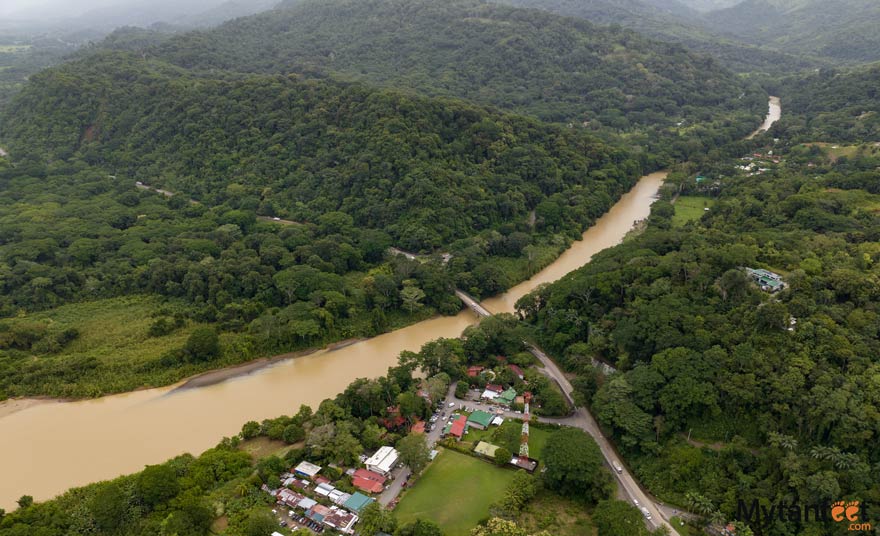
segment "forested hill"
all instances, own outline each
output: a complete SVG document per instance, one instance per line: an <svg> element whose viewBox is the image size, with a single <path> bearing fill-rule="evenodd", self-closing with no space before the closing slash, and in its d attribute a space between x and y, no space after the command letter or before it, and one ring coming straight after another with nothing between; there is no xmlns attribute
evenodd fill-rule
<svg viewBox="0 0 880 536"><path fill-rule="evenodd" d="M581 18L599 24L615 24L631 29L651 38L681 44L692 51L713 56L726 67L739 72L761 71L770 73L793 72L821 65L817 60L760 47L740 41L707 28L701 15L676 6L674 1L669 4L665 2L632 0L621 2L614 0L496 0L500 3L525 8L534 8L565 16Z"/></svg>
<svg viewBox="0 0 880 536"><path fill-rule="evenodd" d="M230 76L224 79L197 78L169 65L121 53L105 53L40 73L14 102L2 124L3 137L13 154L41 159L77 156L128 179L180 191L210 205L223 203L233 182L242 185L247 206L261 214L282 214L295 220L312 221L323 213L340 210L349 213L358 225L387 230L405 247L431 248L507 220L525 217L543 197L589 185L590 195L602 195L596 183L606 179L628 181L637 176L642 164L576 130L544 126L534 120L492 112L460 102L437 101L369 89L356 84L301 80L294 76Z"/></svg>
<svg viewBox="0 0 880 536"><path fill-rule="evenodd" d="M867 62L880 60L880 3L872 0L746 0L734 6L707 14L705 19L711 28L753 43L771 46L784 51L821 55L845 61Z"/></svg>
<svg viewBox="0 0 880 536"><path fill-rule="evenodd" d="M780 123L774 127L774 132L792 140L804 142L820 141L841 142L880 142L880 63L868 67L849 71L824 70L818 73L792 77L784 80L778 89L786 108L786 113Z"/></svg>
<svg viewBox="0 0 880 536"><path fill-rule="evenodd" d="M427 95L460 97L557 122L581 124L585 120L623 130L642 125L669 125L685 117L721 117L726 113L750 111L755 101L740 97L749 90L746 84L709 58L692 55L680 46L652 41L626 30L593 26L588 21L560 17L548 13L489 4L473 0L333 0L327 1L308 0L284 3L280 10L232 21L214 30L185 34L162 45L155 53L181 66L198 69L222 69L271 73L328 73L339 77L418 91Z"/></svg>

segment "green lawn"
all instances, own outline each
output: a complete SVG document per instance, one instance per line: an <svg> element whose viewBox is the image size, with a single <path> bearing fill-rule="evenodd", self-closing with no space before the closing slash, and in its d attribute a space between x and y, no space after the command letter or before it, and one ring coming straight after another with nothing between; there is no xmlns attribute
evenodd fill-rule
<svg viewBox="0 0 880 536"><path fill-rule="evenodd" d="M528 503L516 517L516 523L530 534L545 530L554 536L594 536L597 532L593 525L590 514L583 505L543 490L535 499Z"/></svg>
<svg viewBox="0 0 880 536"><path fill-rule="evenodd" d="M675 211L672 222L676 226L682 226L688 222L697 220L702 217L706 208L710 208L714 205L715 200L711 198L702 196L680 196L676 201L674 205Z"/></svg>
<svg viewBox="0 0 880 536"><path fill-rule="evenodd" d="M395 511L398 520L403 524L419 518L429 519L439 524L447 536L467 536L480 520L488 516L490 504L496 501L503 493L515 474L512 470L498 468L488 463L454 451L444 450L432 463L410 491L406 492Z"/></svg>

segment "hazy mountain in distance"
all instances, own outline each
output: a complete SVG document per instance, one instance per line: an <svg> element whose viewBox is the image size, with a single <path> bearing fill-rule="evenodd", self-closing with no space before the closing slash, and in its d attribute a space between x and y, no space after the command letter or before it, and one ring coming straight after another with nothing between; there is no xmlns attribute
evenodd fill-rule
<svg viewBox="0 0 880 536"><path fill-rule="evenodd" d="M783 51L817 55L853 62L868 62L880 60L880 3L876 0L746 0L732 7L708 13L705 19L710 28L754 44L772 47Z"/></svg>
<svg viewBox="0 0 880 536"><path fill-rule="evenodd" d="M599 24L617 24L659 40L680 43L693 51L714 56L727 67L738 72L764 71L769 72L791 72L822 66L815 60L783 53L743 42L729 36L725 37L707 28L701 14L691 10L675 0L493 0L499 3L520 7L540 9L564 16L580 18Z"/></svg>
<svg viewBox="0 0 880 536"><path fill-rule="evenodd" d="M679 0L680 3L700 12L709 12L734 6L742 0Z"/></svg>
<svg viewBox="0 0 880 536"><path fill-rule="evenodd" d="M156 53L185 68L332 75L373 84L412 89L433 96L457 97L561 122L597 121L622 129L674 121L687 109L740 109L750 104L739 96L749 91L747 84L709 58L692 55L681 46L653 41L621 28L595 26L588 21L472 0L310 0L284 3L277 10L232 21L211 30L180 35L164 43Z"/></svg>

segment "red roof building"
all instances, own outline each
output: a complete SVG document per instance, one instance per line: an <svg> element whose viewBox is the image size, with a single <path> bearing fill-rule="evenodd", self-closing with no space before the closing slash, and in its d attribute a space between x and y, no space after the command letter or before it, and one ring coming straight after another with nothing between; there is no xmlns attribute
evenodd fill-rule
<svg viewBox="0 0 880 536"><path fill-rule="evenodd" d="M486 390L501 394L504 391L503 386L495 384L487 384L485 388Z"/></svg>
<svg viewBox="0 0 880 536"><path fill-rule="evenodd" d="M364 469L357 469L352 477L352 484L357 488L370 493L380 493L383 491L386 478L380 474Z"/></svg>
<svg viewBox="0 0 880 536"><path fill-rule="evenodd" d="M509 364L508 367L519 379L523 379L524 377L524 373L522 369L518 366L514 364Z"/></svg>
<svg viewBox="0 0 880 536"><path fill-rule="evenodd" d="M460 440L464 433L467 422L467 417L463 415L460 415L457 420L453 422L450 430L450 434L454 436Z"/></svg>
<svg viewBox="0 0 880 536"><path fill-rule="evenodd" d="M389 406L386 410L388 415L386 418L380 419L380 423L389 430L394 430L399 428L405 424L406 420L400 413L399 406Z"/></svg>
<svg viewBox="0 0 880 536"><path fill-rule="evenodd" d="M468 368L467 375L470 377L476 377L485 369L483 368L485 367L476 365Z"/></svg>
<svg viewBox="0 0 880 536"><path fill-rule="evenodd" d="M327 484L331 483L331 480L323 476L317 476L314 480L315 483L319 485L320 484Z"/></svg>

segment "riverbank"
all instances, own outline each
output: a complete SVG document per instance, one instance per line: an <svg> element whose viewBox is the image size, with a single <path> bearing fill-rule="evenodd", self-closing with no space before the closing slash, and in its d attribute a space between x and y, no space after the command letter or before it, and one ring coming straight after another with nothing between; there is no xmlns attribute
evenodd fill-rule
<svg viewBox="0 0 880 536"><path fill-rule="evenodd" d="M331 344L324 348L314 348L297 352L281 354L275 356L259 358L245 363L198 374L186 379L172 387L172 393L176 391L206 387L239 377L248 375L285 360L308 356L320 351L332 352L368 339L364 338L353 338Z"/></svg>

